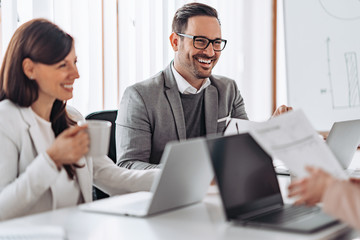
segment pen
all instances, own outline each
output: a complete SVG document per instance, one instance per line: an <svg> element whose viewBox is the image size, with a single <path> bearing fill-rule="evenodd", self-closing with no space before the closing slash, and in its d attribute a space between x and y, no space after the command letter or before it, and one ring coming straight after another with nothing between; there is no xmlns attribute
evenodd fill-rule
<svg viewBox="0 0 360 240"><path fill-rule="evenodd" d="M226 125L223 131L223 135L224 134L230 123L232 119L230 119L228 123Z"/></svg>

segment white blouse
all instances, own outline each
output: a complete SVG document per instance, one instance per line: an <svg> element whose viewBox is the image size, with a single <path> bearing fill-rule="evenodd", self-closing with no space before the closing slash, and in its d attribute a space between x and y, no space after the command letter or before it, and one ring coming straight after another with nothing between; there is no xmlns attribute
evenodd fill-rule
<svg viewBox="0 0 360 240"><path fill-rule="evenodd" d="M80 203L80 195L81 197L79 185L77 179L73 180L68 177L66 170L62 167L59 173L59 175L52 187L57 190L53 192L55 192L60 196L55 198L57 208L61 208L65 207L74 206ZM45 144L47 145L46 148L47 149L51 146L55 139L55 135L53 131L51 126L51 122L49 122L39 116L33 111L32 111L35 117L36 121L39 126ZM54 162L49 158L49 163L53 168L57 168Z"/></svg>

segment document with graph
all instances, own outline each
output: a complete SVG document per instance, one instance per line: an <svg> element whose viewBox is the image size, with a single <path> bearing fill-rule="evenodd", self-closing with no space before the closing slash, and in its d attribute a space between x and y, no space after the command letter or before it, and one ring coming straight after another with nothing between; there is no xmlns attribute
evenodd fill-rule
<svg viewBox="0 0 360 240"><path fill-rule="evenodd" d="M312 166L321 168L338 178L347 179L347 175L325 142L314 129L305 115L302 110L295 110L271 119L266 122L259 124L252 125L249 131L253 137L263 148L267 153L273 157L283 161L287 168L289 168L290 172L301 178L307 176L308 174L305 168L307 166Z"/></svg>

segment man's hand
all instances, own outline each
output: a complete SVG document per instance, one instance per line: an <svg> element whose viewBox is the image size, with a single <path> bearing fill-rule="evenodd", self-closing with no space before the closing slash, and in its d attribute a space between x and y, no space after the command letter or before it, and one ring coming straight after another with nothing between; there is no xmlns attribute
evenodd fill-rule
<svg viewBox="0 0 360 240"><path fill-rule="evenodd" d="M273 117L279 116L280 115L289 111L291 111L294 109L291 107L287 107L286 105L282 105L276 109L272 116Z"/></svg>

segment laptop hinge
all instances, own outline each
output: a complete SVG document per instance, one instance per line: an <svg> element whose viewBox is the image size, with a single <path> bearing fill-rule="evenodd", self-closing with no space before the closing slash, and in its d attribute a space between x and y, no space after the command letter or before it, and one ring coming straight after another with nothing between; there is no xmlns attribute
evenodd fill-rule
<svg viewBox="0 0 360 240"><path fill-rule="evenodd" d="M253 217L258 216L265 213L269 213L269 212L283 208L283 204L275 204L277 205L273 205L256 210L252 211L248 213L237 216L237 219L244 220L248 220L252 218Z"/></svg>

